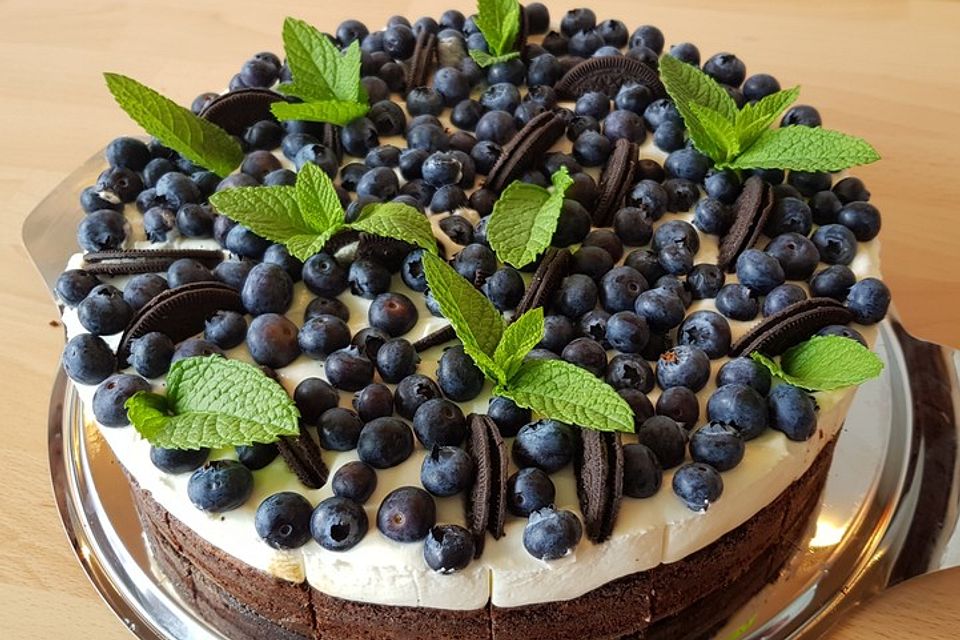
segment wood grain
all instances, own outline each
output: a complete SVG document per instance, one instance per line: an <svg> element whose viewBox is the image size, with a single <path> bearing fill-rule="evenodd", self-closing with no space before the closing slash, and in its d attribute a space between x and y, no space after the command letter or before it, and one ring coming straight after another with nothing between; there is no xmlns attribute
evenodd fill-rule
<svg viewBox="0 0 960 640"><path fill-rule="evenodd" d="M463 0L332 2L234 0L229 3L165 0L159 2L124 0L6 0L0 4L0 59L4 60L0 97L0 207L3 223L0 227L2 402L6 418L0 448L4 487L0 495L0 627L8 638L108 639L129 637L87 583L61 531L49 484L45 433L48 396L63 340L55 308L29 263L20 239L21 222L40 199L74 168L116 135L138 131L106 93L100 74L107 70L124 72L184 103L200 92L223 87L245 59L258 50L280 48L280 26L284 15L295 15L330 30L346 17L360 17L371 25L382 25L390 14L437 15L451 3L468 12L473 3ZM883 256L885 276L907 329L928 339L960 347L960 280L956 263L959 241L960 160L960 3L937 1L750 1L718 3L688 0L604 0L591 3L600 17L623 17L632 28L642 21L659 25L670 43L690 39L706 54L729 49L744 58L751 72L771 72L785 85L803 83L802 101L818 105L828 126L869 138L885 161L860 170L884 215ZM561 11L577 3L549 1L556 23ZM911 609L897 608L899 618L911 619Z"/></svg>

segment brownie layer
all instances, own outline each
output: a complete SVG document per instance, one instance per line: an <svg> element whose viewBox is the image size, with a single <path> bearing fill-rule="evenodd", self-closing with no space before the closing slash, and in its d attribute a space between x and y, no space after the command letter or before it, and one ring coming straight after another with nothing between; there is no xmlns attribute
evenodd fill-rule
<svg viewBox="0 0 960 640"><path fill-rule="evenodd" d="M572 600L509 608L490 606L472 612L370 604L330 597L305 584L290 583L248 566L209 544L163 509L131 479L136 506L157 565L180 596L229 637L238 639L407 640L671 639L701 637L716 628L766 584L774 580L803 537L810 515L817 509L832 457L833 441L825 447L805 474L758 514L712 544L682 560L621 578Z"/></svg>

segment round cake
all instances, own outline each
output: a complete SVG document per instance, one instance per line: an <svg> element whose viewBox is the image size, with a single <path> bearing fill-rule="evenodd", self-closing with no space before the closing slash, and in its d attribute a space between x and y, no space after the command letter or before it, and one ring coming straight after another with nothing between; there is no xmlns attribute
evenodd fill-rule
<svg viewBox="0 0 960 640"><path fill-rule="evenodd" d="M704 58L693 43L670 44L654 25L634 28L582 8L552 18L544 4L481 0L472 17L455 10L413 22L397 15L377 32L352 19L329 34L293 17L283 23L284 54L256 53L220 93L203 93L186 109L124 75L106 74L107 85L120 105L152 138L118 137L107 146L104 172L80 196L79 246L56 285L68 338L62 364L82 398L84 413L125 470L156 569L181 598L227 638L356 639L694 638L708 636L780 572L818 509L834 446L857 386L883 367L870 350L891 298L879 277L879 215L862 180L839 172L879 158L864 140L823 128L819 112L768 74L754 74L731 52Z"/></svg>

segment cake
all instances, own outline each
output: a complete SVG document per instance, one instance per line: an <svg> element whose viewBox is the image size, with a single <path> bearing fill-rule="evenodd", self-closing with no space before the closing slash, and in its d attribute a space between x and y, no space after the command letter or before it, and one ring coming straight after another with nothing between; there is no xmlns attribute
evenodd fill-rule
<svg viewBox="0 0 960 640"><path fill-rule="evenodd" d="M116 100L154 139L119 137L107 146L105 171L79 198L86 215L77 232L79 248L56 285L68 338L62 361L83 402L85 417L124 468L158 577L211 625L230 638L427 639L691 638L708 636L779 573L808 531L856 385L878 374L882 364L869 350L891 298L879 277L879 213L861 179L836 172L878 159L865 141L822 128L819 113L767 74L750 75L735 54L719 53L703 61L692 43L665 46L659 28L598 19L589 8L566 12L553 32L545 5L481 0L476 16L449 10L439 20L392 18L381 32L347 20L330 36L295 18L284 22L285 57L258 52L230 82L228 92L200 94L189 111L124 76L106 74Z"/></svg>

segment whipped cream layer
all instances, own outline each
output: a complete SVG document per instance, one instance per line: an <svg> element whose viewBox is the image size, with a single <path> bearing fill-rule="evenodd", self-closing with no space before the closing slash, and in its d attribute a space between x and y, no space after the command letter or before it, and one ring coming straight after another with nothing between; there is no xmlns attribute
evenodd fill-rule
<svg viewBox="0 0 960 640"><path fill-rule="evenodd" d="M131 427L97 427L126 471L166 510L214 546L254 567L291 582L306 582L329 596L377 604L461 610L479 609L491 602L500 608L571 599L618 578L678 560L705 547L754 516L800 477L839 431L856 388L815 394L820 409L817 433L807 442L794 442L772 429L746 444L745 457L736 468L722 474L724 489L721 498L704 513L690 511L671 489L673 470L665 471L661 490L649 499L624 498L611 539L598 545L584 538L568 557L548 562L535 559L521 545L526 519L508 515L502 539L488 538L483 555L461 572L445 575L431 571L424 562L422 543L403 544L385 538L375 527L377 509L388 492L402 485L419 486L419 470L426 451L418 444L411 458L395 468L377 471L378 487L365 506L371 525L366 537L348 552L331 552L310 541L299 549L285 551L271 548L256 535L253 519L259 502L278 491L296 491L315 504L333 494L329 483L318 491L304 487L279 457L254 475L254 491L242 507L222 514L205 513L193 506L186 494L190 474L171 475L156 469L149 459L150 445ZM144 236L140 214L132 204L124 208L130 226L126 247L222 248L214 241L179 238L173 232L166 243L150 243ZM410 291L396 275L390 290L407 294L419 309L419 323L404 337L412 342L447 324L445 320L433 317L423 304L423 295ZM290 394L302 379L324 376L323 362L303 356L276 372ZM550 476L557 488L556 506L580 513L573 469L570 465ZM855 261L850 265L858 278L879 277L879 242L860 243ZM438 523L465 524L463 496L436 498ZM350 308L349 326L354 333L366 326L369 301L346 292L339 298ZM304 309L313 296L301 281L295 285L294 301L286 316L301 327ZM718 237L699 233L701 245L695 263L716 263ZM418 371L434 378L442 346L422 353ZM711 361L711 382L699 394L702 424L706 419L706 401L715 388L715 374L727 358ZM344 463L357 459L356 452L323 452L332 476ZM475 401L459 404L465 412L486 412L491 388L489 382ZM436 225L449 214L428 215L450 258L459 249ZM63 311L68 338L84 332L74 308ZM89 408L96 387L75 384L83 401L88 422L96 422ZM640 149L640 157L663 161L665 154L654 146L650 134ZM761 317L749 322L729 321L734 341L759 322ZM677 219L693 222L693 211L665 215L655 226ZM694 301L686 313L715 308L713 300ZM230 358L252 361L244 344L228 352ZM233 448L211 451L210 459L237 458ZM876 328L856 326L872 346L876 339ZM340 392L340 405L351 408L352 392ZM68 268L83 267L82 254L71 257ZM554 149L569 153L571 145L564 137ZM383 138L380 143L404 147L402 139ZM122 289L125 277L101 279ZM151 380L156 391L163 392L164 379ZM462 210L457 213L477 219L476 211ZM655 389L648 395L655 405L660 389ZM105 337L114 348L120 335ZM635 436L624 434L624 443L635 441ZM736 282L736 274L727 274L727 282ZM286 168L290 162L278 155ZM511 460L510 474L517 471Z"/></svg>

